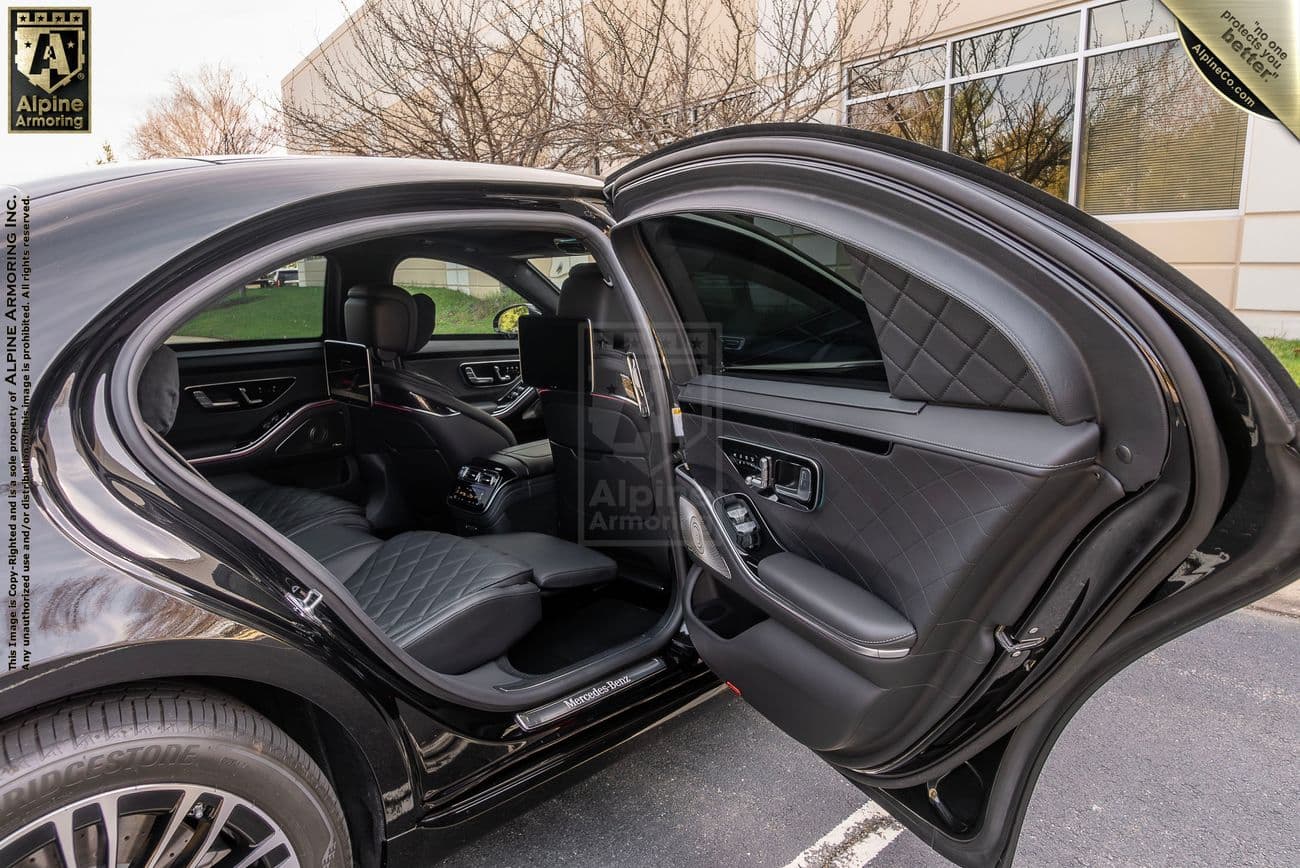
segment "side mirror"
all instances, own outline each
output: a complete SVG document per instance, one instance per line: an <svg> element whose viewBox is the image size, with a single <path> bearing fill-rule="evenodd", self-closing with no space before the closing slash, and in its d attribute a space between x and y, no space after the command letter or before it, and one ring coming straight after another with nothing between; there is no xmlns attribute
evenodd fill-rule
<svg viewBox="0 0 1300 868"><path fill-rule="evenodd" d="M502 336L511 337L518 337L518 322L521 317L539 313L538 309L531 304L520 303L503 308L495 314L492 325L495 333Z"/></svg>

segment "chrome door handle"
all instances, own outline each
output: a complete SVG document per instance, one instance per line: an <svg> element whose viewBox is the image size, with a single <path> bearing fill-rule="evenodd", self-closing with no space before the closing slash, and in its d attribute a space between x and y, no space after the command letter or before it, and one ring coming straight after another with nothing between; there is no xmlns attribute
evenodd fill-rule
<svg viewBox="0 0 1300 868"><path fill-rule="evenodd" d="M475 373L473 367L469 365L464 365L461 369L462 374L468 383L475 386L479 386L498 385L497 380L492 376L480 376Z"/></svg>
<svg viewBox="0 0 1300 868"><path fill-rule="evenodd" d="M774 490L778 495L784 496L795 500L802 504L807 505L811 503L813 497L812 482L812 471L807 467L799 467L797 481L793 486L781 484L775 485Z"/></svg>

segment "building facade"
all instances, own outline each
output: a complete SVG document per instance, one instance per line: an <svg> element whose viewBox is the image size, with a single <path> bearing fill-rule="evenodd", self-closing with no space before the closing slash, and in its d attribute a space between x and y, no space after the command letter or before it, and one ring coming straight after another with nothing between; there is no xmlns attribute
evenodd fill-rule
<svg viewBox="0 0 1300 868"><path fill-rule="evenodd" d="M1300 338L1300 142L1279 123L1245 113L1225 101L1194 71L1172 17L1156 0L960 0L931 37L882 64L865 60L846 63L846 87L841 103L826 114L841 123L900 136L966 156L1021 178L1095 215L1174 265L1231 309L1261 336ZM345 24L292 71L281 84L286 98L303 99L322 54L347 51L351 36Z"/></svg>

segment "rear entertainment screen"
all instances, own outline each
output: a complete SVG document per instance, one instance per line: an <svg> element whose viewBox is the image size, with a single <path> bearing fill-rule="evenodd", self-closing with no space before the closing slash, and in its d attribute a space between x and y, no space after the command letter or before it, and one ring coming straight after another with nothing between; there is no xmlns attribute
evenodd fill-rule
<svg viewBox="0 0 1300 868"><path fill-rule="evenodd" d="M361 344L330 340L325 340L324 347L327 386L330 396L342 402L371 406L373 402L370 357L367 347Z"/></svg>
<svg viewBox="0 0 1300 868"><path fill-rule="evenodd" d="M565 390L586 393L591 391L593 376L593 349L590 321L584 318L549 317L532 315L519 319L519 339L522 380L533 388Z"/></svg>

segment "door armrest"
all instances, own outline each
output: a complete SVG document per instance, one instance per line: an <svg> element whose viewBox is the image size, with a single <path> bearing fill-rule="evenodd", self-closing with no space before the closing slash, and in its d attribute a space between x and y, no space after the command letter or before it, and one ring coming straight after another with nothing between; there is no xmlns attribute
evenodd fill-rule
<svg viewBox="0 0 1300 868"><path fill-rule="evenodd" d="M882 650L900 650L910 648L916 637L914 626L889 604L857 583L788 551L765 557L756 567L757 576L766 588L778 596L799 613L858 644Z"/></svg>

